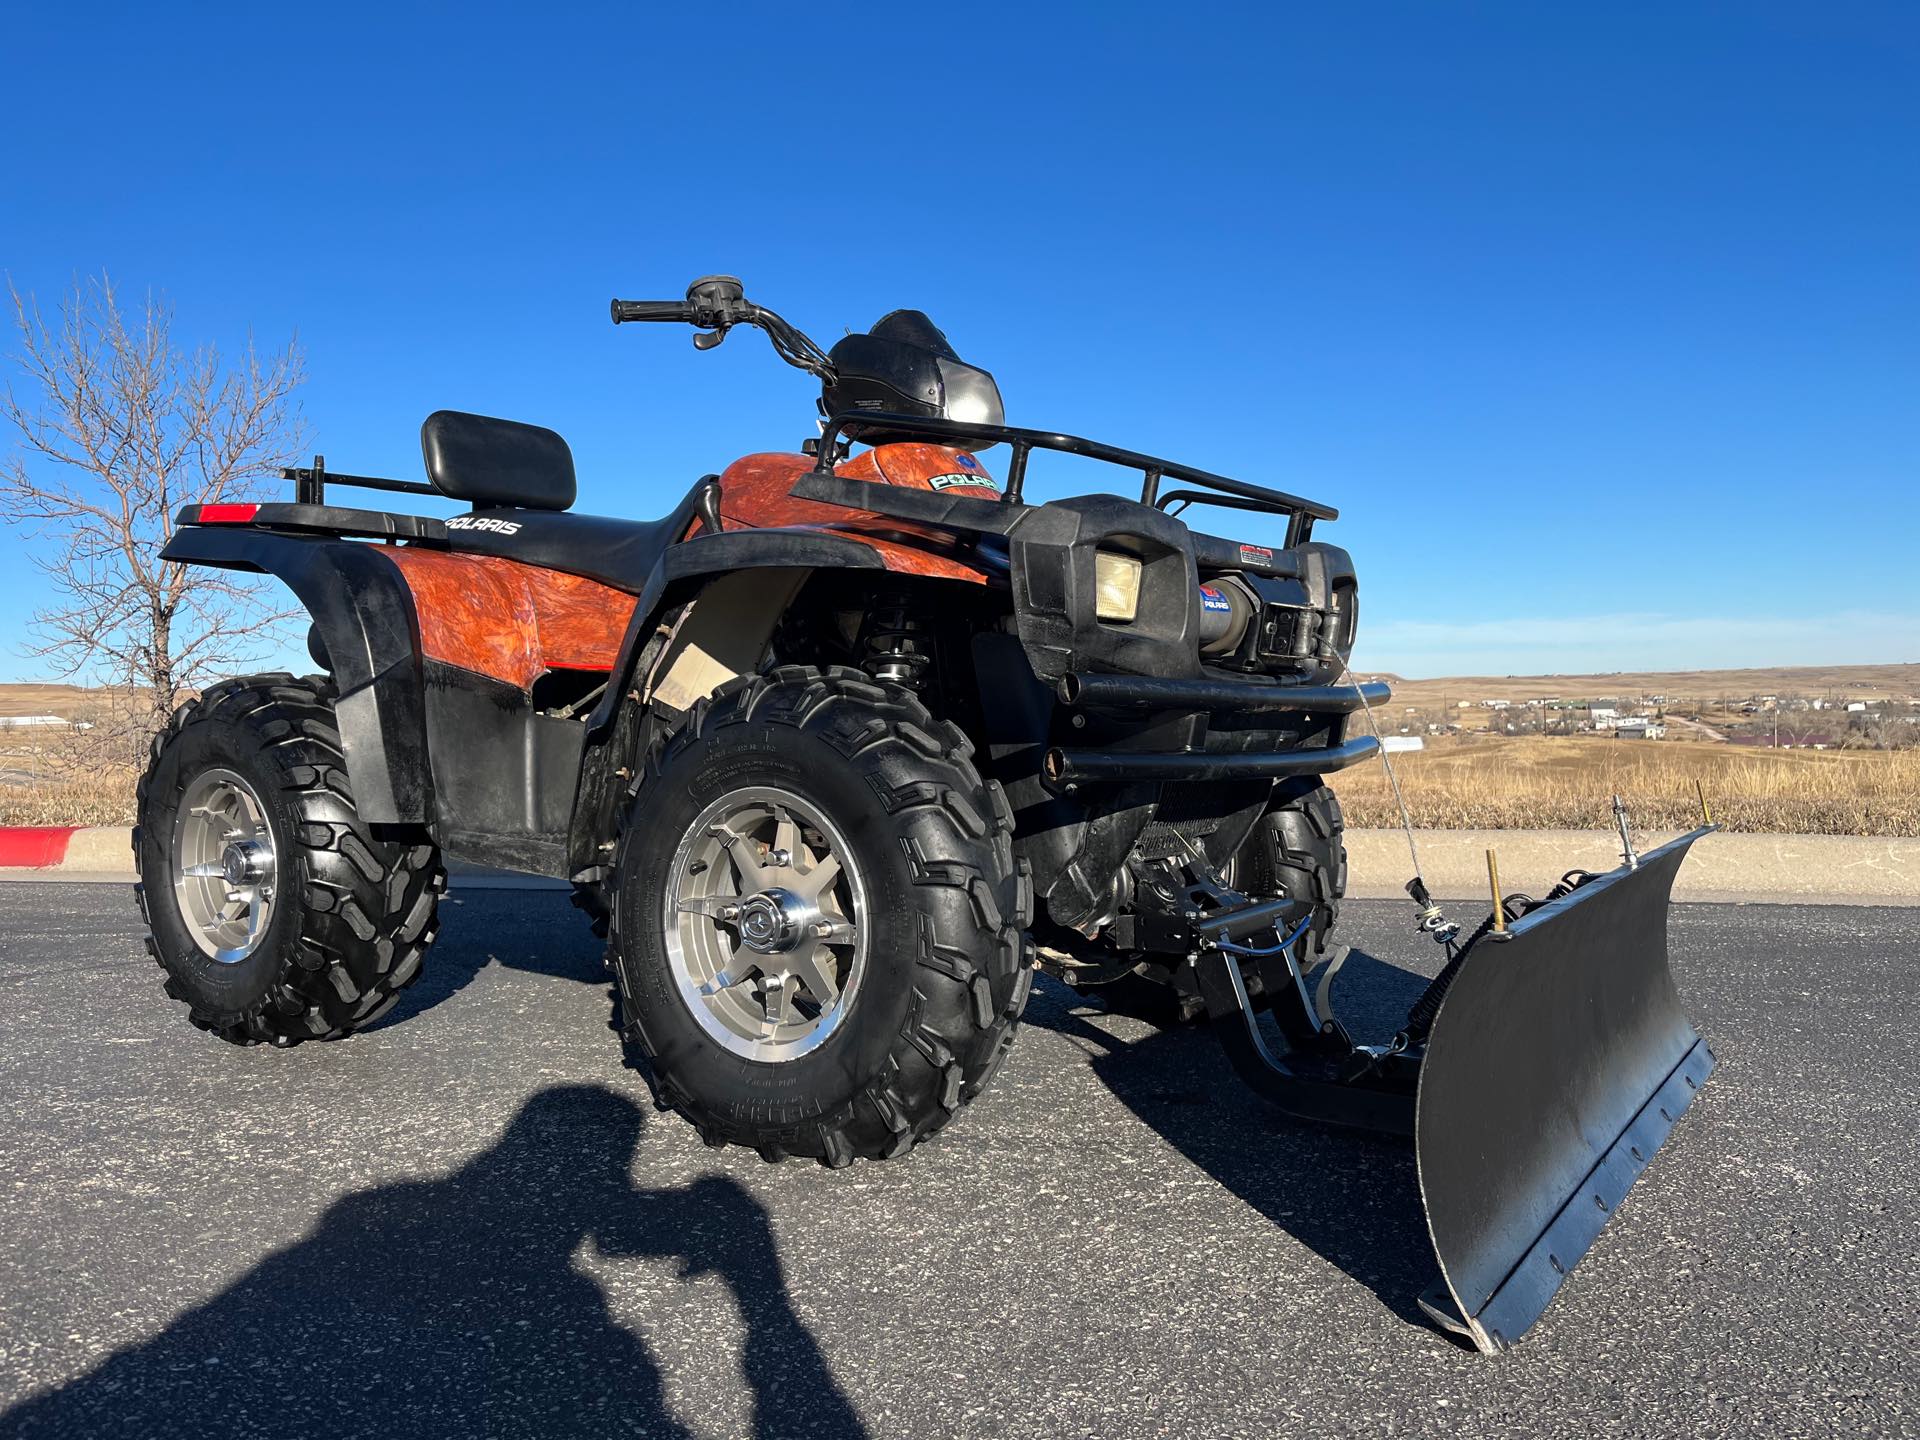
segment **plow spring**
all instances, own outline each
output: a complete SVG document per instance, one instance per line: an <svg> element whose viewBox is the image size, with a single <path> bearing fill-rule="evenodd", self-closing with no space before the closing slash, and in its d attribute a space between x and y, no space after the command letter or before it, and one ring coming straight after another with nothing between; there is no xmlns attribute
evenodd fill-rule
<svg viewBox="0 0 1920 1440"><path fill-rule="evenodd" d="M1433 1322L1489 1354L1507 1348L1536 1322L1705 1082L1714 1058L1680 1007L1668 966L1666 918L1674 877L1690 846L1713 827L1707 825L1473 938L1414 1012L1422 1018L1385 1046L1355 1045L1326 1008L1327 978L1315 993L1296 960L1292 941L1256 948L1229 938L1246 930L1238 914L1197 926L1196 974L1214 1026L1238 1074L1281 1110L1302 1119L1413 1136L1421 1198L1440 1276L1418 1301ZM1276 1048L1258 1025L1243 967L1256 966L1283 1043Z"/></svg>

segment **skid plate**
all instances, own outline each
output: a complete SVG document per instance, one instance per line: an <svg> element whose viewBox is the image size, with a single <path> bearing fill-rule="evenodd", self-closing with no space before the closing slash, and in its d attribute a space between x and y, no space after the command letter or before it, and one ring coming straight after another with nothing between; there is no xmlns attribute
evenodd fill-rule
<svg viewBox="0 0 1920 1440"><path fill-rule="evenodd" d="M1483 938L1457 975L1434 1022L1421 1071L1415 1109L1415 1148L1422 1197L1442 1279L1420 1302L1431 1317L1489 1354L1510 1345L1537 1320L1706 1079L1714 1058L1681 1009L1668 967L1667 914L1674 875L1701 828L1521 918L1504 935Z"/></svg>

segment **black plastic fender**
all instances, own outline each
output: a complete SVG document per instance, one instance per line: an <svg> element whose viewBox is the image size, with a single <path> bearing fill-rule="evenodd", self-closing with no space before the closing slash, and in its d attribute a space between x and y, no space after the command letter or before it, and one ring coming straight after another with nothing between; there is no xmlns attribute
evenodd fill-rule
<svg viewBox="0 0 1920 1440"><path fill-rule="evenodd" d="M882 559L871 547L844 536L806 529L763 528L696 536L666 549L650 575L631 616L605 692L588 720L590 741L610 726L631 683L634 662L667 606L681 602L701 581L745 568L793 568L884 569Z"/></svg>
<svg viewBox="0 0 1920 1440"><path fill-rule="evenodd" d="M338 689L335 710L358 812L369 822L427 824L434 819L434 799L427 748L419 631L411 594L401 574L376 545L278 533L249 527L187 525L176 531L161 553L164 560L273 575L284 582L311 614Z"/></svg>
<svg viewBox="0 0 1920 1440"><path fill-rule="evenodd" d="M620 772L630 766L636 747L644 745L652 724L634 720L623 704L634 685L636 664L670 608L687 600L711 580L745 569L883 569L883 562L873 548L843 536L796 528L747 530L701 535L669 547L657 562L638 599L601 698L590 715L574 793L568 843L568 873L578 880L595 876L602 867L601 845L611 839L613 807L619 803Z"/></svg>

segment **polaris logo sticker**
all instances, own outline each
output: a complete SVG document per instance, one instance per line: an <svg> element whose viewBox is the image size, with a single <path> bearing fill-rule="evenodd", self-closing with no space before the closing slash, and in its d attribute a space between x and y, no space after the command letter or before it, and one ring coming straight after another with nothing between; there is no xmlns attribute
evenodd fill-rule
<svg viewBox="0 0 1920 1440"><path fill-rule="evenodd" d="M1203 585L1199 588L1203 610L1230 613L1232 609L1232 605L1223 593L1212 587Z"/></svg>
<svg viewBox="0 0 1920 1440"><path fill-rule="evenodd" d="M481 531L507 536L516 535L521 528L521 522L500 520L489 517L476 517L468 515L452 517L445 522L448 529Z"/></svg>
<svg viewBox="0 0 1920 1440"><path fill-rule="evenodd" d="M978 461L969 454L961 453L956 456L956 463L964 470L977 473L981 468Z"/></svg>
<svg viewBox="0 0 1920 1440"><path fill-rule="evenodd" d="M929 477L925 482L930 488L937 491L952 487L959 486L984 489L998 495L997 485L983 474L945 474Z"/></svg>

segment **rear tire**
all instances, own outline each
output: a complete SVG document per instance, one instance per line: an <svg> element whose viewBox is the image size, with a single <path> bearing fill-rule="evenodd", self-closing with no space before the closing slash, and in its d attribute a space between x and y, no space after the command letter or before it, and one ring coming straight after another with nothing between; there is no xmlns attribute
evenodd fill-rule
<svg viewBox="0 0 1920 1440"><path fill-rule="evenodd" d="M417 974L437 931L437 902L446 884L438 850L420 827L370 826L355 810L328 680L276 674L225 681L180 707L152 746L150 764L138 787L134 848L140 877L135 893L150 930L146 948L166 973L166 992L186 1005L191 1023L233 1043L290 1045L305 1039L337 1039L380 1018ZM238 888L218 874L214 847L243 831L257 856Z"/></svg>
<svg viewBox="0 0 1920 1440"><path fill-rule="evenodd" d="M1012 856L1012 814L998 785L982 781L961 730L932 718L915 697L853 671L786 667L721 688L650 759L622 816L610 949L628 1038L663 1105L689 1119L709 1143L748 1146L769 1160L809 1156L831 1166L897 1156L936 1132L979 1094L1010 1046L1029 991L1030 884ZM749 930L759 896L779 906L810 905L821 948L776 950L790 930ZM824 1004L811 981L777 999L791 973L831 970ZM807 883L829 854L839 869L814 901Z"/></svg>

